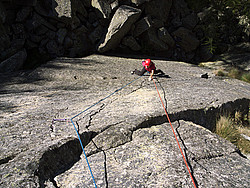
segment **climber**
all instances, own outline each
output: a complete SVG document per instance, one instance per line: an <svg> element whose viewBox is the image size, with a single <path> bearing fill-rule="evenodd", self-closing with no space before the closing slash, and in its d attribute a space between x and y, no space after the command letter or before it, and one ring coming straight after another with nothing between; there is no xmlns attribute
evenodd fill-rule
<svg viewBox="0 0 250 188"><path fill-rule="evenodd" d="M141 76L148 71L150 74L149 78L147 79L150 81L152 80L152 76L155 74L161 73L159 74L163 75L165 74L162 70L158 69L156 69L155 64L150 60L152 59L145 59L147 60L143 60L142 63L143 67L141 71L140 71L136 69L135 70L131 72L131 74L135 74Z"/></svg>

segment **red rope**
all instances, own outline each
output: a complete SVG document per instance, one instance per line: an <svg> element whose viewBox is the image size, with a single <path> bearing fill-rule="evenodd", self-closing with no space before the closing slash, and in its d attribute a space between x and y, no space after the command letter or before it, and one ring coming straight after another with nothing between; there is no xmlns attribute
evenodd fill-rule
<svg viewBox="0 0 250 188"><path fill-rule="evenodd" d="M188 171L193 183L195 188L196 188L196 184L195 183L192 175L189 168L184 155L180 146L179 142L175 133L169 117L163 102L157 87L155 82L153 78L152 79L153 81L158 94L161 101L162 105L164 109L168 120L170 124L174 135L176 140L181 153L185 163Z"/></svg>

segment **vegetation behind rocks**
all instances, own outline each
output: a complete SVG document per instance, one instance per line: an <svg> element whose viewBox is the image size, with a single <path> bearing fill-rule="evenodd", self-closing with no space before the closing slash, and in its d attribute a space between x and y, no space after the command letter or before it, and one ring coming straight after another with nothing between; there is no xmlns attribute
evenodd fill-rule
<svg viewBox="0 0 250 188"><path fill-rule="evenodd" d="M190 6L195 12L199 12L198 15L201 19L202 23L202 28L204 32L203 44L207 44L211 52L219 54L223 53L227 50L230 45L235 45L241 42L245 42L249 41L250 25L249 26L250 12L250 5L249 1L245 0L230 0L226 1L220 0L207 0L203 1L193 0L187 0L187 2Z"/></svg>
<svg viewBox="0 0 250 188"><path fill-rule="evenodd" d="M236 44L249 41L249 2L244 0L235 0L225 1L207 0L203 1L191 0L169 0L165 1L157 0L128 0L124 1L120 0L107 0L103 1L97 0L67 0L63 1L59 0L27 0L23 1L13 0L0 0L0 48L1 52L0 57L0 72L9 72L17 70L21 68L31 68L36 66L53 58L62 56L71 57L82 57L92 53L104 53L135 54L156 56L169 59L194 63L210 60L214 55L223 53L229 50Z"/></svg>

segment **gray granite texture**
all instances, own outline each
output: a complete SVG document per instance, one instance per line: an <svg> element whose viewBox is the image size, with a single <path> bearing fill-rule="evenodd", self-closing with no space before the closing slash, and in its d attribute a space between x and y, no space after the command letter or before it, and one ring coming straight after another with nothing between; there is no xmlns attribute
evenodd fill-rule
<svg viewBox="0 0 250 188"><path fill-rule="evenodd" d="M154 79L165 107L172 123L169 123L154 85L153 81L148 81L148 75L143 76L131 75L130 72L136 68L142 69L141 58L118 57L94 55L81 58L59 58L49 62L34 70L18 72L8 74L0 73L0 145L0 187L95 187L75 130L72 124L71 119L78 131L96 183L98 187L194 187L171 127L172 126L197 187L247 187L250 183L250 170L249 159L243 156L234 145L212 133L217 117L222 114L228 114L238 112L247 113L249 109L250 87L248 83L233 79L215 77L211 70L180 62L152 59L158 68L164 71L165 75L156 75ZM208 73L208 78L200 78L203 73Z"/></svg>

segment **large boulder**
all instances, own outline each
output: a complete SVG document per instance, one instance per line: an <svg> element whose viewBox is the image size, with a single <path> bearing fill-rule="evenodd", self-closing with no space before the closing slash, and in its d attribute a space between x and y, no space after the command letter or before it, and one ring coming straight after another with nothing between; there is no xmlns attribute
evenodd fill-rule
<svg viewBox="0 0 250 188"><path fill-rule="evenodd" d="M144 32L148 30L148 29L152 27L153 24L151 18L149 17L145 17L143 18L137 22L135 24L135 28L133 32L133 35L136 37L140 35Z"/></svg>
<svg viewBox="0 0 250 188"><path fill-rule="evenodd" d="M149 49L153 49L153 50L158 52L167 51L169 48L168 44L164 42L165 41L159 39L158 33L156 29L154 28L152 28L148 30L145 34L143 40L146 41L147 46Z"/></svg>
<svg viewBox="0 0 250 188"><path fill-rule="evenodd" d="M100 52L104 52L112 49L117 47L122 39L129 31L133 23L135 23L141 13L141 10L125 5L121 6L120 6L115 13L112 19L105 37L104 41L99 44L98 47L98 51Z"/></svg>
<svg viewBox="0 0 250 188"><path fill-rule="evenodd" d="M25 49L23 49L4 61L0 63L0 71L1 73L6 72L11 72L19 70L23 65L27 57L27 53Z"/></svg>
<svg viewBox="0 0 250 188"><path fill-rule="evenodd" d="M153 1L146 2L145 5L145 11L147 15L150 15L158 19L164 21L162 22L166 22L168 18L169 14L172 4L172 0L151 0Z"/></svg>
<svg viewBox="0 0 250 188"><path fill-rule="evenodd" d="M175 43L175 42L174 40L165 27L162 27L158 29L158 35L159 39L166 43L169 47L174 47Z"/></svg>
<svg viewBox="0 0 250 188"><path fill-rule="evenodd" d="M183 27L180 27L180 28L173 32L172 34L174 37L177 44L181 46L181 47L185 52L189 52L195 50L196 50L200 43L200 42L191 31Z"/></svg>
<svg viewBox="0 0 250 188"><path fill-rule="evenodd" d="M91 3L91 5L95 8L99 10L103 17L104 18L109 18L109 17L111 13L111 6L108 2L107 0L92 0Z"/></svg>

